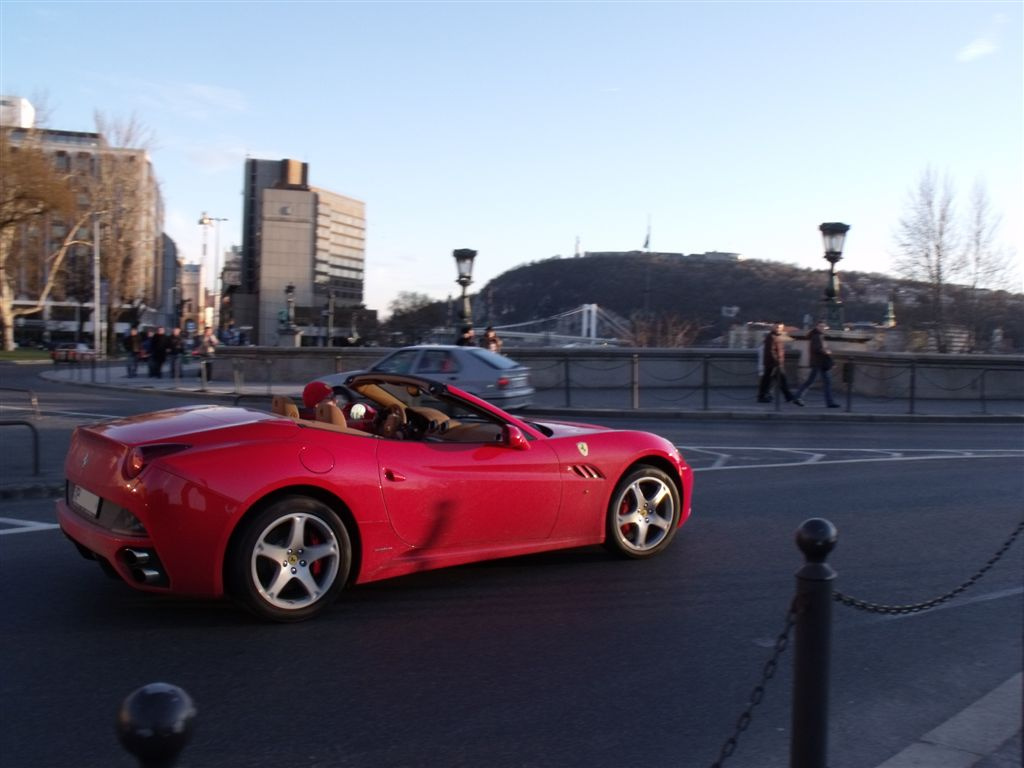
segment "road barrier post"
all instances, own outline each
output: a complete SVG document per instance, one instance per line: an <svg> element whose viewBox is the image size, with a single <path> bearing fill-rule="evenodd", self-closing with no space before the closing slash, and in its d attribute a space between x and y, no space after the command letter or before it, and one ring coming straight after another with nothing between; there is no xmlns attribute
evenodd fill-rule
<svg viewBox="0 0 1024 768"><path fill-rule="evenodd" d="M180 687L165 683L157 682L148 684L134 691L125 698L118 713L117 724L118 737L125 749L137 758L140 768L173 768L178 756L191 736L196 709L190 695Z"/></svg>
<svg viewBox="0 0 1024 768"><path fill-rule="evenodd" d="M829 678L832 592L831 583L836 574L825 561L837 541L837 530L829 520L813 518L804 522L796 532L796 543L805 556L805 563L796 574L796 621L794 631L794 668L790 768L827 768Z"/></svg>

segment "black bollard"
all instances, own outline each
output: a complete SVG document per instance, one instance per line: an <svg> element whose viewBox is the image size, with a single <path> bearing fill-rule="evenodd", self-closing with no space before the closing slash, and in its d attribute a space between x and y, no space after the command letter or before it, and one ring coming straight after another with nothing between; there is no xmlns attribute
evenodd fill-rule
<svg viewBox="0 0 1024 768"><path fill-rule="evenodd" d="M137 758L140 768L171 768L190 737L196 710L191 698L183 689L173 685L158 682L146 685L129 694L124 701L118 714L117 727L118 735L122 745Z"/></svg>
<svg viewBox="0 0 1024 768"><path fill-rule="evenodd" d="M794 668L790 768L827 768L829 676L832 593L831 581L835 578L835 572L825 561L837 541L837 530L829 520L814 518L804 522L796 532L796 543L805 556L805 564L796 574L796 619L794 633Z"/></svg>

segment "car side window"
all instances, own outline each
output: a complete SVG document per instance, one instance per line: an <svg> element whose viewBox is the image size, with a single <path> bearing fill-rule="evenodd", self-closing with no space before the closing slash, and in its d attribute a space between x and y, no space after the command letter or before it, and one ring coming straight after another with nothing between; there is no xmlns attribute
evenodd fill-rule
<svg viewBox="0 0 1024 768"><path fill-rule="evenodd" d="M418 368L418 373L446 373L455 371L457 368L449 351L441 350L428 350L423 353Z"/></svg>
<svg viewBox="0 0 1024 768"><path fill-rule="evenodd" d="M416 355L416 350L403 350L393 354L376 365L373 369L381 372L403 374L410 371Z"/></svg>

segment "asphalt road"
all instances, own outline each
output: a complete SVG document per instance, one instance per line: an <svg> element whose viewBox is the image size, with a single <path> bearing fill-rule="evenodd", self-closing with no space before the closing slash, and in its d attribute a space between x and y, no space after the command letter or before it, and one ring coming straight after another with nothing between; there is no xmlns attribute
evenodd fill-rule
<svg viewBox="0 0 1024 768"><path fill-rule="evenodd" d="M661 432L680 445L697 469L694 516L663 556L645 563L623 562L594 548L457 568L357 587L317 621L291 626L263 625L229 604L153 598L106 578L52 528L52 500L5 501L0 539L0 596L7 611L0 632L0 755L4 766L131 766L114 737L114 717L124 695L149 681L173 682L190 692L199 709L196 731L181 764L193 768L295 766L707 766L717 759L782 632L800 558L792 534L806 517L827 516L839 529L835 588L871 602L908 605L946 594L986 565L1022 518L1024 430L1020 425L649 422L633 419L619 422ZM894 618L835 605L832 664L831 768L875 766L1021 670L1022 542L1018 541L974 586L938 609ZM727 766L769 768L788 765L792 649L788 649ZM131 412L165 406L157 396L63 389L46 393L48 416L57 450L60 432L88 414Z"/></svg>

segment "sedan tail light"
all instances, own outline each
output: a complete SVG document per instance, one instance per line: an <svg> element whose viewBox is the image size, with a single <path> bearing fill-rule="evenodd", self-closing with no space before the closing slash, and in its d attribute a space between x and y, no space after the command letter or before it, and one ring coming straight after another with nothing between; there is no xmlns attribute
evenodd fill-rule
<svg viewBox="0 0 1024 768"><path fill-rule="evenodd" d="M497 386L499 389L503 389L507 388L511 381L506 377L503 376L498 378L497 382Z"/></svg>

